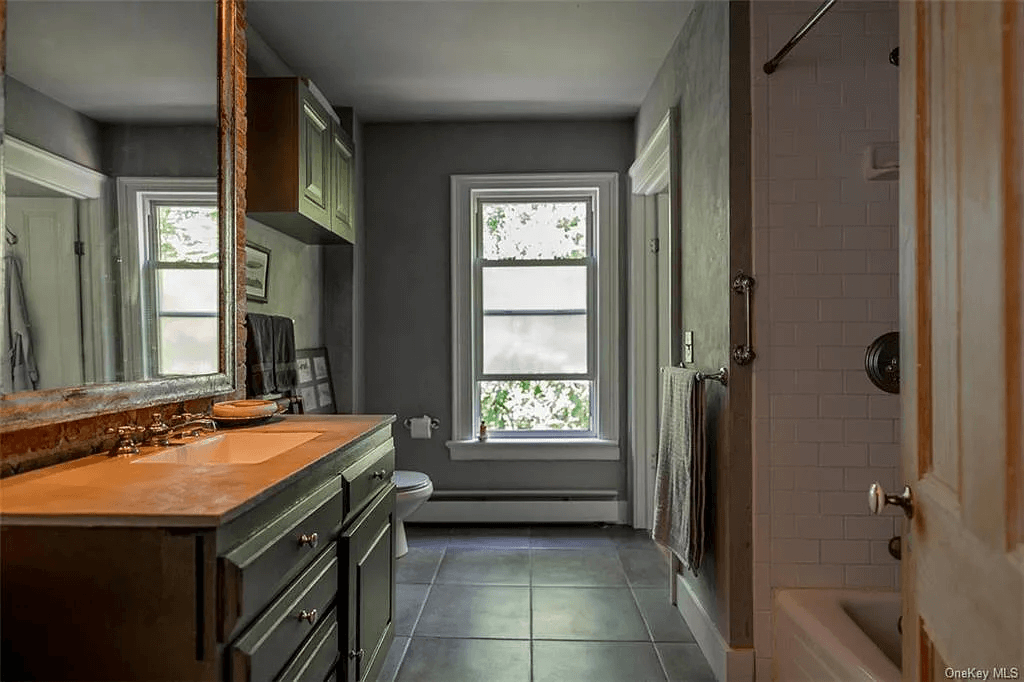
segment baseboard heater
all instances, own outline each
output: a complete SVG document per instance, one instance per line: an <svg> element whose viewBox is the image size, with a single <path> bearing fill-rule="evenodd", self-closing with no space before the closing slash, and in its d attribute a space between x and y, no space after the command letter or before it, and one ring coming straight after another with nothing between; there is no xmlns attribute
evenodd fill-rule
<svg viewBox="0 0 1024 682"><path fill-rule="evenodd" d="M439 523L587 523L591 522L622 523L627 522L628 504L620 498L617 490L436 490L425 504L408 518L408 522Z"/></svg>

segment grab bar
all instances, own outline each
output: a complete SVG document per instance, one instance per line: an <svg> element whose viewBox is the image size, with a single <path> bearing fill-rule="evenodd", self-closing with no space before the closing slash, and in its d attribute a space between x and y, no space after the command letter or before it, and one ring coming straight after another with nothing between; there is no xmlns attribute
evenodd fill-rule
<svg viewBox="0 0 1024 682"><path fill-rule="evenodd" d="M834 4L837 0L826 0L784 46L779 51L773 58L764 64L763 69L766 74L770 74L774 72L785 57L805 35L824 15Z"/></svg>
<svg viewBox="0 0 1024 682"><path fill-rule="evenodd" d="M732 283L732 290L738 294L745 296L746 316L746 343L735 346L732 351L733 360L740 365L748 365L757 357L752 345L752 329L753 323L751 299L755 282L754 278L739 271Z"/></svg>

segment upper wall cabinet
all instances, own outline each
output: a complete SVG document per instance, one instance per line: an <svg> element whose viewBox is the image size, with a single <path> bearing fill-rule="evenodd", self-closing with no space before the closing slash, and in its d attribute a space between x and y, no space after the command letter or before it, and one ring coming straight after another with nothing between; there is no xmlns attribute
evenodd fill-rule
<svg viewBox="0 0 1024 682"><path fill-rule="evenodd" d="M352 146L333 113L315 95L305 79L289 78L252 78L248 80L247 215L309 244L355 242L352 215Z"/></svg>

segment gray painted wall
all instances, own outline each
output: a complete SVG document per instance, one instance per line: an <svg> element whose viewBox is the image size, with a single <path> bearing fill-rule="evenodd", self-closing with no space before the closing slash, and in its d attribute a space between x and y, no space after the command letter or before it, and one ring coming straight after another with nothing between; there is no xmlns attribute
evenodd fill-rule
<svg viewBox="0 0 1024 682"><path fill-rule="evenodd" d="M304 244L293 238L254 220L246 219L246 240L271 250L268 290L268 303L247 302L247 309L251 312L288 316L294 320L296 348L319 347L323 345L321 310L321 293L323 258L321 247Z"/></svg>
<svg viewBox="0 0 1024 682"><path fill-rule="evenodd" d="M730 335L735 325L733 311L738 300L729 288L730 274L737 269L750 269L749 222L739 219L750 212L749 149L749 96L735 100L749 85L749 41L749 19L747 3L704 1L697 1L644 100L636 120L636 152L641 150L672 104L680 107L680 141L682 162L680 184L682 274L682 328L694 332L694 368L730 366ZM687 572L684 577L731 646L749 646L752 642L752 587L752 565L749 558L751 511L749 424L750 373L733 365L728 392L715 383L708 387L709 529L709 552L697 576ZM734 81L746 85L734 89Z"/></svg>
<svg viewBox="0 0 1024 682"><path fill-rule="evenodd" d="M98 171L103 169L101 124L12 78L6 76L6 129L8 134L57 155Z"/></svg>
<svg viewBox="0 0 1024 682"><path fill-rule="evenodd" d="M395 428L398 467L427 472L437 489L486 489L547 488L626 489L625 462L451 462L445 442L451 435L451 398L450 181L451 174L610 171L621 173L620 222L625 236L629 167L633 160L634 134L632 120L609 121L499 122L395 124L366 124L363 139L365 149L364 294L364 412L397 414L399 419L426 413L438 418L442 424L431 440L412 440L401 426ZM624 282L626 257L625 239L620 254ZM622 380L622 412L625 417L625 384Z"/></svg>
<svg viewBox="0 0 1024 682"><path fill-rule="evenodd" d="M218 177L218 130L215 122L208 125L151 125L115 124L103 126L103 160L105 172L113 176L200 177Z"/></svg>

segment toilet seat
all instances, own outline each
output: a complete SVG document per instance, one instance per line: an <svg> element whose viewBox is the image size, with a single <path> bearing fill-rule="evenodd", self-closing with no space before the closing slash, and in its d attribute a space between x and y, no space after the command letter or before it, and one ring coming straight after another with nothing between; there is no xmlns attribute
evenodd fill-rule
<svg viewBox="0 0 1024 682"><path fill-rule="evenodd" d="M432 484L429 478L426 474L419 472L396 470L394 477L398 492L411 492L425 488Z"/></svg>

